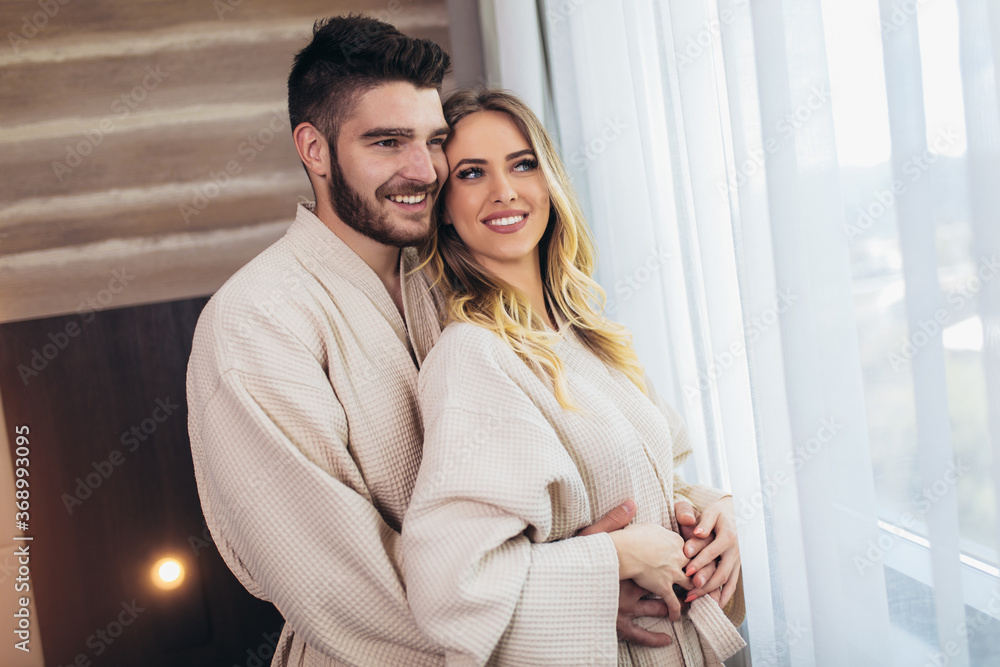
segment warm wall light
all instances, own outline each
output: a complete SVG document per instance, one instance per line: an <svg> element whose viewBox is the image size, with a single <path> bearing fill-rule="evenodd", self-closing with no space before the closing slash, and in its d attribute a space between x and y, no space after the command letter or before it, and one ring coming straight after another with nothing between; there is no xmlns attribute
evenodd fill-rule
<svg viewBox="0 0 1000 667"><path fill-rule="evenodd" d="M177 588L183 583L185 576L185 571L182 563L175 558L170 557L166 557L158 560L152 568L151 575L154 585L158 588L164 590L171 590Z"/></svg>

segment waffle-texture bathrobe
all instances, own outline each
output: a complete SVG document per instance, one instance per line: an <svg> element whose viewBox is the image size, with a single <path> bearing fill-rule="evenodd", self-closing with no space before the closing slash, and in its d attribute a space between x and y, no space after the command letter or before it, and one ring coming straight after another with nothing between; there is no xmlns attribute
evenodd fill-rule
<svg viewBox="0 0 1000 667"><path fill-rule="evenodd" d="M408 597L419 626L446 648L449 665L604 665L679 666L716 665L744 645L734 627L743 617L742 590L735 597L727 618L711 598L699 598L677 624L660 618L643 626L673 634L673 644L662 648L639 647L618 641L615 628L619 587L617 554L608 534L573 537L629 497L637 501L636 523L655 523L677 530L672 506L684 498L700 509L725 494L706 487L686 484L673 473L692 450L679 414L657 399L655 404L621 373L605 366L565 324L555 350L565 365L570 394L580 412L560 408L551 389L495 333L468 323L449 324L420 369L419 395L425 430L423 461L403 528L403 550Z"/></svg>
<svg viewBox="0 0 1000 667"><path fill-rule="evenodd" d="M301 206L286 235L235 274L208 303L197 325L188 372L189 429L198 488L207 524L228 566L251 593L274 604L286 620L272 665L319 666L345 665L418 666L445 664L441 649L419 631L407 603L402 578L398 535L420 462L422 432L416 397L418 366L440 332L437 304L422 273L402 277L406 323L376 274L307 208ZM402 273L415 266L414 250L402 251Z"/></svg>

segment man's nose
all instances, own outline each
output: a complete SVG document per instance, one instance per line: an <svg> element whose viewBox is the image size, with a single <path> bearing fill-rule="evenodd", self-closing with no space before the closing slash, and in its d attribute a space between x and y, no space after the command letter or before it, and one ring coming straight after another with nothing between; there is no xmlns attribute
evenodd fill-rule
<svg viewBox="0 0 1000 667"><path fill-rule="evenodd" d="M431 183L437 180L437 176L431 156L427 146L419 145L421 146L414 146L408 152L406 164L400 175L409 180L416 181L423 183Z"/></svg>

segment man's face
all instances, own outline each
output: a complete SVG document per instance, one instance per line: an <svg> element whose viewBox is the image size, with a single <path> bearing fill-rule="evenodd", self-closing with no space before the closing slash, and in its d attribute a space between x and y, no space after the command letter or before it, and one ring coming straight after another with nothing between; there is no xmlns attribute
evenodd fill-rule
<svg viewBox="0 0 1000 667"><path fill-rule="evenodd" d="M337 159L327 180L334 210L345 223L360 233L384 245L403 247L416 244L428 236L435 201L448 172L442 145L448 133L438 93L433 89L419 89L407 82L395 82L382 85L362 95L355 107L353 115L341 125L336 147Z"/></svg>

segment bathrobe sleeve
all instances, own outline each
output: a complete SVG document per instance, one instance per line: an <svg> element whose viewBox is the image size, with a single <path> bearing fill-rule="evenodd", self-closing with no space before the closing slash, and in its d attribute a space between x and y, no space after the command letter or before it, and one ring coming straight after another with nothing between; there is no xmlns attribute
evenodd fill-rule
<svg viewBox="0 0 1000 667"><path fill-rule="evenodd" d="M607 534L548 541L568 532L564 517L589 517L590 510L583 480L551 425L500 364L492 333L470 325L448 328L422 367L419 386L425 429L423 462L402 532L408 598L419 626L436 642L445 647L448 665L482 665L488 663L535 665L615 665L617 658L618 561L614 545Z"/></svg>
<svg viewBox="0 0 1000 667"><path fill-rule="evenodd" d="M320 361L292 330L273 318L262 319L251 336L224 334L238 329L231 314L211 303L198 326L188 375L189 427L196 475L207 524L228 566L251 593L274 604L292 629L313 649L348 664L435 664L428 656L440 651L418 630L405 598L398 548L399 534L388 526L374 507L363 478L350 453L346 415ZM383 436L388 457L395 436L388 425Z"/></svg>

